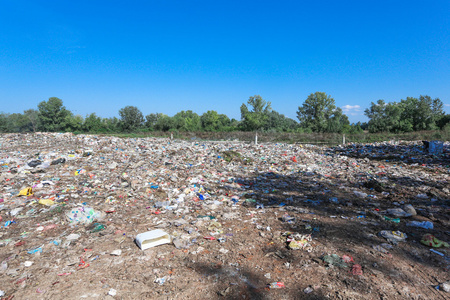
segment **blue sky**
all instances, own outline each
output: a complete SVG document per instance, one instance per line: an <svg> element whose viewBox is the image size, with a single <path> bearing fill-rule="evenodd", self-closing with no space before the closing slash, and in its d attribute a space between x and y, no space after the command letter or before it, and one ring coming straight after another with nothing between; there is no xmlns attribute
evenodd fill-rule
<svg viewBox="0 0 450 300"><path fill-rule="evenodd" d="M187 1L43 1L1 0L0 6L0 112L20 113L53 96L61 98L68 109L83 116L93 112L102 117L118 116L119 109L128 105L136 106L145 114L161 112L171 116L182 110L192 110L199 114L209 110L214 110L240 120L240 105L256 94L271 102L273 109L295 119L297 110L311 93L321 91L331 95L353 122L366 120L362 112L380 98L388 102L423 95L440 98L446 105L445 110L450 113L450 1L300 1Z"/></svg>

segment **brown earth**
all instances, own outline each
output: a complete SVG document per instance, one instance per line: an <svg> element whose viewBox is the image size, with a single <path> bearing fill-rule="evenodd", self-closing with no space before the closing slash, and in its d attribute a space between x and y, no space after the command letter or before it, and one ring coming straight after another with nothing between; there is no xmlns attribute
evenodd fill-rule
<svg viewBox="0 0 450 300"><path fill-rule="evenodd" d="M441 240L449 242L449 158L448 147L441 156L431 156L424 152L419 143L366 145L364 151L353 145L343 148L331 148L269 143L254 145L236 142L171 141L167 139L130 139L62 134L0 135L1 197L0 258L2 262L0 288L5 293L3 299L449 299L449 294L435 287L449 279L449 248L434 249L445 256L431 252L429 247L419 243L423 234L430 233ZM106 215L93 222L107 225L105 229L93 233L93 225L70 224L64 214L84 204ZM135 242L136 234L159 228L172 235L176 242L141 251ZM400 218L400 224L385 220L386 209L402 207L410 203L417 212L416 216ZM379 235L382 230L405 232L408 238L389 249L376 247L389 241ZM291 249L287 240L289 234L311 235L311 242L303 249ZM351 261L341 267L324 263L324 257L332 254L351 257ZM64 157L66 162L43 167L25 167L31 160L50 162ZM433 222L434 229L422 229L405 225L412 220ZM33 186L34 195L18 197L19 190ZM56 202L53 206L40 205L36 201L50 198ZM280 281L285 286L276 290L267 286ZM78 234L79 238L70 241L66 238L71 234ZM112 251L121 249L121 255L111 255ZM356 196L355 191L368 194L364 197ZM23 209L12 216L11 212L18 207ZM30 254L37 247L43 251ZM7 220L16 222L5 227Z"/></svg>

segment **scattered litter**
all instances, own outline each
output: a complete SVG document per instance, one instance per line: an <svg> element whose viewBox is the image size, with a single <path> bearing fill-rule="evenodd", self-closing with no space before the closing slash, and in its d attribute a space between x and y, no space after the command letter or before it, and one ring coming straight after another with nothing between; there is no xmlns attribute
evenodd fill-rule
<svg viewBox="0 0 450 300"><path fill-rule="evenodd" d="M278 289L285 288L285 286L283 282L273 282L269 284L268 287L270 289Z"/></svg>
<svg viewBox="0 0 450 300"><path fill-rule="evenodd" d="M226 298L253 297L253 292L262 293L264 285L273 280L280 280L267 285L271 289L282 289L290 277L311 276L297 292L308 294L321 290L320 285L312 285L318 276L339 275L328 279L343 289L341 297L354 285L341 285L342 281L365 279L351 276L375 276L379 284L386 284L383 293L373 289L374 297L396 298L398 292L388 285L394 276L378 276L377 269L382 272L390 262L405 272L404 276L413 276L418 268L404 268L404 260L396 258L407 249L433 269L433 277L442 278L449 271L447 243L448 207L449 143L445 142L439 155L432 154L418 142L385 142L327 147L301 144L267 143L252 144L229 140L218 141L188 140L147 137L120 138L101 135L74 135L66 133L0 134L0 181L2 185L0 196L0 246L4 254L1 264L1 288L9 295L12 290L18 298L39 294L54 295L77 287L67 286L82 277L87 282L101 282L103 294L88 293L80 297L117 297L113 279L130 280L137 289L115 286L121 293L135 299L151 297L138 286L144 282L154 282L152 297L172 298L174 291L183 299L192 291L200 293L187 296L200 298L204 288ZM129 247L133 238L140 249L162 246L143 252ZM262 286L250 275L254 272L265 279ZM410 290L425 295L425 287L415 286ZM434 233L423 237L426 247L417 242L425 231ZM415 297L406 290L401 290L403 298ZM275 298L282 298L284 290L273 292ZM346 255L323 255L345 250ZM185 287L180 285L185 277L191 282ZM141 274L144 280L133 278L131 274ZM393 247L401 241L404 245Z"/></svg>

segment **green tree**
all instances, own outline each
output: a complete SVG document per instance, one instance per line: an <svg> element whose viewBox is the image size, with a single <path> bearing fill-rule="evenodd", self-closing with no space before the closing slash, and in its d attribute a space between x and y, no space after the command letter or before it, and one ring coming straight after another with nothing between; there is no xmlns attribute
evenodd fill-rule
<svg viewBox="0 0 450 300"><path fill-rule="evenodd" d="M401 100L400 104L403 108L402 117L401 115L402 120L408 120L408 122L412 124L413 131L426 130L432 130L437 129L436 123L444 114L442 101L438 98L433 99L429 96L422 96L422 94L419 98L407 97L406 100Z"/></svg>
<svg viewBox="0 0 450 300"><path fill-rule="evenodd" d="M346 127L350 125L347 115L344 114L341 108L337 107L334 112L332 116L329 119L327 123L327 132L334 133L342 133Z"/></svg>
<svg viewBox="0 0 450 300"><path fill-rule="evenodd" d="M168 131L175 128L173 118L170 117L164 114L162 114L158 119L155 124L154 126L156 130L163 131Z"/></svg>
<svg viewBox="0 0 450 300"><path fill-rule="evenodd" d="M64 124L65 124L64 130L67 132L77 132L82 130L83 128L84 119L83 118L81 115L74 115L71 113L66 116Z"/></svg>
<svg viewBox="0 0 450 300"><path fill-rule="evenodd" d="M22 114L18 113L12 113L14 114L9 114L7 119L6 130L8 132L14 132L14 133L30 131L26 129L28 129L28 121L26 117Z"/></svg>
<svg viewBox="0 0 450 300"><path fill-rule="evenodd" d="M222 123L222 130L224 127L228 127L231 126L232 121L230 119L227 115L223 114L219 114L219 117L218 115L221 125Z"/></svg>
<svg viewBox="0 0 450 300"><path fill-rule="evenodd" d="M392 103L387 103L383 100L379 100L375 103L371 102L371 107L365 110L364 114L370 119L368 123L368 128L369 132L373 133L378 132L404 132L412 130L412 121L406 118L402 118L402 114L405 108L404 105L398 104L394 102Z"/></svg>
<svg viewBox="0 0 450 300"><path fill-rule="evenodd" d="M161 113L151 113L144 118L146 118L145 125L148 129L153 130L155 129L155 126L159 118L160 118L164 115Z"/></svg>
<svg viewBox="0 0 450 300"><path fill-rule="evenodd" d="M271 110L271 102L266 102L260 95L250 96L247 102L247 105L243 103L240 108L242 121L241 124L243 130L248 131L253 131L261 129L265 126L269 118L269 114ZM248 108L251 107L251 110Z"/></svg>
<svg viewBox="0 0 450 300"><path fill-rule="evenodd" d="M200 117L202 128L205 131L219 131L223 126L221 120L217 111L211 110L202 114L202 116Z"/></svg>
<svg viewBox="0 0 450 300"><path fill-rule="evenodd" d="M196 113L191 110L187 110L189 111L183 111L179 112L173 116L173 118L174 124L176 129L183 131L197 131L201 129L201 122L200 117Z"/></svg>
<svg viewBox="0 0 450 300"><path fill-rule="evenodd" d="M229 122L228 122L225 120L221 121L229 124L225 126L222 129L222 131L230 132L234 131L238 131L241 127L241 122L233 118L230 120L227 116L223 115L224 116L228 119ZM218 116L222 116L222 113L221 115Z"/></svg>
<svg viewBox="0 0 450 300"><path fill-rule="evenodd" d="M361 122L359 122L355 124L346 125L345 124L342 132L344 133L351 134L363 133L363 130L361 126Z"/></svg>
<svg viewBox="0 0 450 300"><path fill-rule="evenodd" d="M29 109L24 111L24 115L28 121L28 123L27 127L28 127L30 131L35 132L38 130L39 124L39 113L37 110L33 109Z"/></svg>
<svg viewBox="0 0 450 300"><path fill-rule="evenodd" d="M4 133L7 132L8 115L7 113L1 112L0 115L0 132Z"/></svg>
<svg viewBox="0 0 450 300"><path fill-rule="evenodd" d="M64 130L65 126L65 122L66 118L70 113L63 105L63 101L56 97L52 97L47 101L43 101L38 104L38 109L39 113L38 117L40 124L41 130L45 131L54 132Z"/></svg>
<svg viewBox="0 0 450 300"><path fill-rule="evenodd" d="M119 110L119 114L122 128L125 131L129 132L134 131L138 129L143 125L144 119L142 112L136 107L134 106L127 106Z"/></svg>
<svg viewBox="0 0 450 300"><path fill-rule="evenodd" d="M84 120L83 127L82 127L84 131L89 132L97 133L103 131L105 128L104 124L101 117L97 116L96 113L92 113L88 115L87 115L85 119Z"/></svg>
<svg viewBox="0 0 450 300"><path fill-rule="evenodd" d="M296 131L295 130L298 125L298 124L295 120L288 118L284 115L272 110L272 111L268 113L269 118L268 119L264 127L265 131L286 132Z"/></svg>
<svg viewBox="0 0 450 300"><path fill-rule="evenodd" d="M305 129L308 128L313 132L337 132L341 131L344 125L348 124L348 118L342 111L340 108L336 108L335 104L335 100L325 93L323 92L317 92L309 95L301 107L298 107L297 116L301 127Z"/></svg>
<svg viewBox="0 0 450 300"><path fill-rule="evenodd" d="M437 120L436 125L441 129L442 129L448 124L450 124L450 114L447 114L442 116Z"/></svg>
<svg viewBox="0 0 450 300"><path fill-rule="evenodd" d="M105 131L110 132L118 132L121 130L120 125L121 124L120 120L116 117L111 117L113 118L104 118L102 119L102 123L105 129Z"/></svg>

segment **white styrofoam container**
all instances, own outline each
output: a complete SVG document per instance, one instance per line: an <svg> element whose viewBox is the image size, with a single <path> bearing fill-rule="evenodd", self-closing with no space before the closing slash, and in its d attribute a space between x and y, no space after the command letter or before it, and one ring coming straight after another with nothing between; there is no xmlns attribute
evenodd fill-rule
<svg viewBox="0 0 450 300"><path fill-rule="evenodd" d="M158 229L154 230L138 234L136 237L136 244L143 250L164 244L171 243L171 236L167 233L162 230Z"/></svg>

